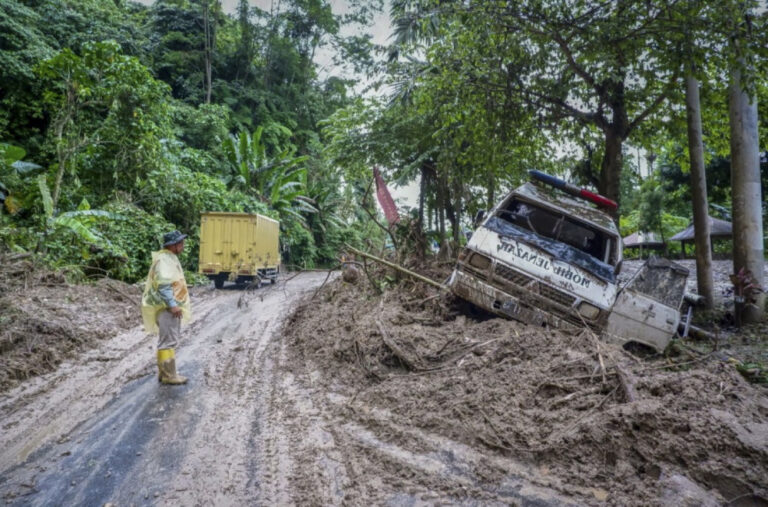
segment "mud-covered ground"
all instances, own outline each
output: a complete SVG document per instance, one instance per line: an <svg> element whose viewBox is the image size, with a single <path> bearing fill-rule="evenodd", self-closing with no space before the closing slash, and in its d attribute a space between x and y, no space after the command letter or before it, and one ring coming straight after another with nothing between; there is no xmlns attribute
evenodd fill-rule
<svg viewBox="0 0 768 507"><path fill-rule="evenodd" d="M23 358L26 369L39 352L54 347L56 356L35 377L10 377L0 395L0 498L10 505L291 505L436 505L581 505L585 504L764 505L768 494L768 404L765 389L750 385L720 355L685 352L682 356L639 358L598 341L589 333L567 336L485 316L425 286L375 271L374 278L383 282L384 293L377 293L363 275L353 284L322 272L286 276L278 284L251 291L193 289L194 317L177 352L180 371L191 379L182 388L158 385L154 365L155 338L138 327L138 289L108 281L85 287L70 286L59 276L32 267L0 280L13 291L5 294L5 339L18 329L30 329L30 335L12 340L11 357ZM443 279L449 265L418 267L434 279ZM54 322L53 332L33 331L44 322Z"/></svg>
<svg viewBox="0 0 768 507"><path fill-rule="evenodd" d="M112 337L120 331L138 324L139 316L134 309L140 298L139 288L114 280L102 279L90 284L78 284L68 283L64 274L46 269L32 256L0 256L0 393L29 378L55 370L61 363L95 347L99 341Z"/></svg>
<svg viewBox="0 0 768 507"><path fill-rule="evenodd" d="M138 306L125 303L119 308L132 314L134 321L123 328L113 327L109 336L89 341L91 347L71 355L49 372L20 382L0 395L0 500L9 505L267 505L291 503L295 497L285 471L295 463L316 471L316 463L302 460L299 447L311 437L287 430L286 418L296 415L303 431L315 430L314 413L304 391L293 387L293 375L283 368L282 323L301 296L312 292L326 279L326 273L308 273L251 291L230 287L220 292L209 288L192 290L194 319L184 332L176 357L180 372L189 377L187 386L165 386L158 383L154 361L156 339L137 326ZM51 311L74 318L73 306L52 302ZM333 503L321 499L326 483L317 485L319 503Z"/></svg>
<svg viewBox="0 0 768 507"><path fill-rule="evenodd" d="M344 423L333 428L335 445L347 456L343 490L353 498L370 498L375 503L391 502L393 490L403 492L402 501L463 503L528 502L537 499L545 503L712 505L734 502L740 505L762 505L768 502L768 397L765 389L748 384L731 365L710 354L638 359L585 333L574 337L481 315L449 298L407 281L379 296L362 276L355 285L338 280L301 307L286 330L295 374L310 377L317 403L326 396L331 417Z"/></svg>

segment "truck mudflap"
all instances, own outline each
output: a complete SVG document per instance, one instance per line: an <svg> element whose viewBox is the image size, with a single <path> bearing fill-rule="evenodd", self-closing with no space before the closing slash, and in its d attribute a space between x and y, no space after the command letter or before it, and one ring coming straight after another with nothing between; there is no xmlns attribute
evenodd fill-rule
<svg viewBox="0 0 768 507"><path fill-rule="evenodd" d="M570 323L552 314L530 306L517 298L459 270L454 270L448 284L456 295L486 310L501 316L537 326L544 326L562 330L566 332L575 333L580 331L584 328Z"/></svg>

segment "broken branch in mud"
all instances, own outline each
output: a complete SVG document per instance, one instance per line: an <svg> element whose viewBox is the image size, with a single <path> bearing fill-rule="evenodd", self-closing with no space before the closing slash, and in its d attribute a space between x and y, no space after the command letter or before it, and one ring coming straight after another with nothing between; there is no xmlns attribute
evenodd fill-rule
<svg viewBox="0 0 768 507"><path fill-rule="evenodd" d="M379 296L382 292L381 288L379 286L373 278L368 269L367 264L364 260L363 265L363 269L369 281L369 282L376 292Z"/></svg>
<svg viewBox="0 0 768 507"><path fill-rule="evenodd" d="M363 205L362 208L368 215L375 224L387 233L391 240L394 248L397 253L398 249L398 244L397 239L394 234L392 230L392 226L386 228L371 211L367 206ZM369 184L363 197L361 202L365 203L374 183L374 180L371 180L370 184Z"/></svg>
<svg viewBox="0 0 768 507"><path fill-rule="evenodd" d="M132 303L136 306L140 306L141 302L130 295L119 289L111 283L110 284L110 279L104 279L108 281L104 285L113 291L118 294Z"/></svg>
<svg viewBox="0 0 768 507"><path fill-rule="evenodd" d="M630 372L619 365L615 365L614 367L618 375L619 381L623 389L626 398L628 402L635 402L638 398L638 396L635 387L636 381L634 377Z"/></svg>
<svg viewBox="0 0 768 507"><path fill-rule="evenodd" d="M438 288L445 291L449 291L448 287L443 284L423 276L396 264L359 250L346 244L346 248L351 252L379 263L396 270L408 276Z"/></svg>
<svg viewBox="0 0 768 507"><path fill-rule="evenodd" d="M589 328L583 318L582 318L585 328L585 332L589 335L592 340L595 347L600 367L601 374L603 383L607 382L606 381L606 369L605 364L601 350L600 341L596 334Z"/></svg>
<svg viewBox="0 0 768 507"><path fill-rule="evenodd" d="M315 297L319 292L325 285L333 272L341 267L341 265L337 265L328 270L327 275L323 282L321 284L315 291L310 299L314 299Z"/></svg>
<svg viewBox="0 0 768 507"><path fill-rule="evenodd" d="M381 321L377 319L376 322L379 332L385 344L407 369L411 371L414 371L419 369L414 362L387 333Z"/></svg>

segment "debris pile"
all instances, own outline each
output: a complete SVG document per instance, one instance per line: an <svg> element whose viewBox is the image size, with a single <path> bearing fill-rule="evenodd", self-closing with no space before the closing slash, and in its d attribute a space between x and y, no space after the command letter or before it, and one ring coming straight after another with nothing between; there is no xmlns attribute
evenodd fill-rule
<svg viewBox="0 0 768 507"><path fill-rule="evenodd" d="M0 258L0 392L5 391L24 379L54 370L62 361L92 345L95 340L105 339L139 323L137 306L140 298L139 289L115 280L102 279L93 284L77 285L68 283L63 273L47 269L29 255L10 254Z"/></svg>
<svg viewBox="0 0 768 507"><path fill-rule="evenodd" d="M608 498L613 504L655 503L665 496L683 494L722 503L738 498L768 499L768 398L764 389L748 384L731 365L711 355L639 358L620 348L600 341L587 329L574 336L488 316L423 284L404 279L379 295L365 278L353 285L342 280L331 282L298 310L287 327L287 339L296 354L320 374L318 381L328 390L351 398L345 417L356 417L377 408L389 411L405 425L440 434L491 454L500 453L528 463L570 494L588 487L600 493L583 501ZM499 471L482 475L500 479ZM372 279L382 279L383 273L374 273Z"/></svg>

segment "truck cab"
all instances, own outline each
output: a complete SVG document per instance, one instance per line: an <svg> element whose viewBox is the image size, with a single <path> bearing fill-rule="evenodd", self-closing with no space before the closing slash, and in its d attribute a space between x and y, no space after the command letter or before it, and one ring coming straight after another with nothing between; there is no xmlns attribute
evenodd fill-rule
<svg viewBox="0 0 768 507"><path fill-rule="evenodd" d="M614 222L608 213L583 200L575 199L544 183L528 181L511 192L484 218L459 256L448 285L455 294L492 313L535 325L575 332L587 327L606 339L623 344L632 340L662 351L676 331L687 271L670 263L654 264L652 278L659 281L670 274L676 282L666 285L679 290L679 297L672 295L657 296L651 284L638 282L649 278L636 274L624 288L616 281L622 265L622 239ZM684 273L682 286L678 282ZM646 265L640 271L651 269Z"/></svg>

